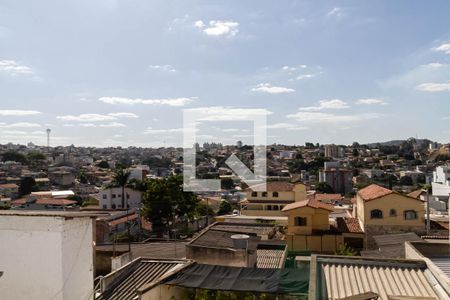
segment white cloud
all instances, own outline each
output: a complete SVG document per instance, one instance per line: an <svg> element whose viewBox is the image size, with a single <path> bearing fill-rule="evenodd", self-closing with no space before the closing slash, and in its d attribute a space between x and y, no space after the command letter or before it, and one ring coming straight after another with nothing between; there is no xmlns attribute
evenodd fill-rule
<svg viewBox="0 0 450 300"><path fill-rule="evenodd" d="M212 19L206 27L205 23L201 20L199 20L194 23L194 26L202 30L206 35L211 36L224 36L231 37L236 35L239 31L238 26L239 28L239 23L234 21L213 20Z"/></svg>
<svg viewBox="0 0 450 300"><path fill-rule="evenodd" d="M72 115L58 116L55 118L62 120L68 121L87 122L94 122L107 121L114 120L117 118L115 117L110 115L94 114L82 114L78 115Z"/></svg>
<svg viewBox="0 0 450 300"><path fill-rule="evenodd" d="M30 75L34 73L32 69L28 66L22 65L17 62L13 60L0 60L0 70L1 72L5 72L11 75Z"/></svg>
<svg viewBox="0 0 450 300"><path fill-rule="evenodd" d="M388 103L384 101L385 100L371 98L368 98L364 99L360 99L356 101L356 104L373 105L373 104L380 105L385 105Z"/></svg>
<svg viewBox="0 0 450 300"><path fill-rule="evenodd" d="M24 131L14 130L2 130L1 132L3 136L3 134L10 135L24 135L28 133Z"/></svg>
<svg viewBox="0 0 450 300"><path fill-rule="evenodd" d="M194 24L195 27L199 28L203 28L205 25L203 21L201 20L197 20Z"/></svg>
<svg viewBox="0 0 450 300"><path fill-rule="evenodd" d="M298 80L309 79L315 77L315 74L302 74L304 75L300 75L295 78Z"/></svg>
<svg viewBox="0 0 450 300"><path fill-rule="evenodd" d="M304 111L318 111L326 109L342 109L349 108L349 107L346 102L338 99L334 99L330 100L323 100L319 101L319 105L317 106L304 107L300 107L299 110Z"/></svg>
<svg viewBox="0 0 450 300"><path fill-rule="evenodd" d="M295 114L287 115L287 118L291 118L303 122L309 122L324 123L353 122L374 119L378 118L382 115L374 113L368 113L349 115L339 115L327 113L317 112L299 112Z"/></svg>
<svg viewBox="0 0 450 300"><path fill-rule="evenodd" d="M271 124L266 126L267 129L279 129L296 130L305 130L309 128L305 127L304 127L293 124L285 123L274 123L276 124Z"/></svg>
<svg viewBox="0 0 450 300"><path fill-rule="evenodd" d="M291 73L297 71L301 69L303 69L307 68L307 65L291 66L286 66L288 65L284 66L280 69L283 71Z"/></svg>
<svg viewBox="0 0 450 300"><path fill-rule="evenodd" d="M164 72L171 73L175 73L178 71L171 65L149 65L148 68L152 70Z"/></svg>
<svg viewBox="0 0 450 300"><path fill-rule="evenodd" d="M117 122L112 122L110 123L102 124L98 125L99 127L106 128L115 128L128 127L125 124Z"/></svg>
<svg viewBox="0 0 450 300"><path fill-rule="evenodd" d="M416 86L416 90L428 92L435 92L450 91L450 83L423 83Z"/></svg>
<svg viewBox="0 0 450 300"><path fill-rule="evenodd" d="M188 98L184 97L178 98L154 99L143 99L135 98L115 97L102 97L98 100L108 104L121 104L132 105L136 104L157 105L180 106L184 106L194 101L197 97L192 97Z"/></svg>
<svg viewBox="0 0 450 300"><path fill-rule="evenodd" d="M197 117L196 120L199 121L205 120L206 121L219 121L242 120L252 120L256 117L261 116L266 116L272 114L272 112L265 109L255 108L238 108L217 106L215 107L203 107L188 109L186 111L187 113L191 113Z"/></svg>
<svg viewBox="0 0 450 300"><path fill-rule="evenodd" d="M0 110L0 116L23 116L36 115L41 114L41 112L33 110Z"/></svg>
<svg viewBox="0 0 450 300"><path fill-rule="evenodd" d="M344 16L344 14L343 9L338 7L334 7L334 8L330 10L327 14L328 17L337 17L339 18Z"/></svg>
<svg viewBox="0 0 450 300"><path fill-rule="evenodd" d="M188 130L183 128L179 128L163 129L155 129L151 127L149 127L143 132L146 134L154 134L171 133L176 133L187 132Z"/></svg>
<svg viewBox="0 0 450 300"><path fill-rule="evenodd" d="M432 62L434 63L430 63L422 66L427 67L435 69L441 68L447 65L445 64L440 63L436 62Z"/></svg>
<svg viewBox="0 0 450 300"><path fill-rule="evenodd" d="M119 113L109 113L108 115L113 117L120 118L139 118L139 116L133 113L121 112L117 112Z"/></svg>
<svg viewBox="0 0 450 300"><path fill-rule="evenodd" d="M433 48L433 50L443 52L447 54L450 54L450 43L445 43L437 47Z"/></svg>
<svg viewBox="0 0 450 300"><path fill-rule="evenodd" d="M272 94L291 93L295 91L294 89L284 87L274 86L268 83L260 83L255 87L251 89L251 91L256 92L260 92Z"/></svg>
<svg viewBox="0 0 450 300"><path fill-rule="evenodd" d="M4 123L0 123L0 128L30 128L41 127L41 125L36 123L22 122L19 122L15 123L8 124Z"/></svg>
<svg viewBox="0 0 450 300"><path fill-rule="evenodd" d="M217 129L223 132L236 132L240 131L239 129L231 128L227 129Z"/></svg>

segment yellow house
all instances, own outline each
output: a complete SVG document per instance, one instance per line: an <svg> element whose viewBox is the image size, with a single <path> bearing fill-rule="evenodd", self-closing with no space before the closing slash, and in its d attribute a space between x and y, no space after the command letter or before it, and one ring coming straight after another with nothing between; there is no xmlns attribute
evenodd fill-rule
<svg viewBox="0 0 450 300"><path fill-rule="evenodd" d="M299 201L306 200L306 187L302 184L293 184L286 182L268 182L266 185L266 191L254 191L250 188L246 190L246 199L239 202L241 215L254 216L283 216L281 210L287 205ZM257 190L256 186L254 190Z"/></svg>
<svg viewBox="0 0 450 300"><path fill-rule="evenodd" d="M424 232L425 228L425 214L424 203L422 200L398 193L375 184L369 186L358 191L356 198L356 205L353 209L353 216L358 219L362 225L367 238L369 249L374 246L371 236L390 233L410 232L411 231L420 234Z"/></svg>
<svg viewBox="0 0 450 300"><path fill-rule="evenodd" d="M288 227L286 237L289 251L306 251L332 253L338 250L341 245L345 243L357 249L362 248L364 235L357 221L352 218L344 218L340 217L335 220L330 220L329 215L333 210L333 206L316 200L312 198L305 200L296 202L286 205L281 212L288 216Z"/></svg>

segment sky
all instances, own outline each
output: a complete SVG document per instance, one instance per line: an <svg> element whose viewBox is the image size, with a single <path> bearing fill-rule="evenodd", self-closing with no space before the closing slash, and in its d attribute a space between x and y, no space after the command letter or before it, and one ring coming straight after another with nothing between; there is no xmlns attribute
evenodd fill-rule
<svg viewBox="0 0 450 300"><path fill-rule="evenodd" d="M299 145L308 142L347 144L357 141L363 143L418 137L441 142L450 142L450 36L450 1L349 1L268 1L260 0L188 1L184 0L136 1L102 0L50 1L28 1L0 0L0 142L46 144L46 129L51 128L51 145L103 146L181 146L183 139L183 115L191 110L213 111L218 115L243 115L264 112L267 122L265 127L268 143ZM253 143L254 124L250 121L213 119L199 123L196 133L198 142Z"/></svg>

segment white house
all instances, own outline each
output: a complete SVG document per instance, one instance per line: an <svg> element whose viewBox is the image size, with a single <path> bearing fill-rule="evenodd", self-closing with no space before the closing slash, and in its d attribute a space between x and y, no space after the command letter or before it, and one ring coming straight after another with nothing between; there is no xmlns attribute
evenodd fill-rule
<svg viewBox="0 0 450 300"><path fill-rule="evenodd" d="M443 203L448 203L449 198L450 194L450 166L438 166L433 173L432 189L434 200Z"/></svg>
<svg viewBox="0 0 450 300"><path fill-rule="evenodd" d="M0 279L0 299L6 300L51 299L60 300L93 299L94 253L94 228L95 216L91 214L75 212L0 211L0 272L4 272Z"/></svg>
<svg viewBox="0 0 450 300"><path fill-rule="evenodd" d="M105 209L111 209L122 208L122 187L116 187L114 188L102 189L99 193L99 204L100 208ZM125 209L127 202L130 208L139 208L142 202L142 192L140 191L134 190L130 188L125 188Z"/></svg>

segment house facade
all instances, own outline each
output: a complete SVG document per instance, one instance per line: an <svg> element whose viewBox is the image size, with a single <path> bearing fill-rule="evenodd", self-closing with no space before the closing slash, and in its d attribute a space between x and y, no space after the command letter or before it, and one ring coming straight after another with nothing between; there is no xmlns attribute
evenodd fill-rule
<svg viewBox="0 0 450 300"><path fill-rule="evenodd" d="M100 208L105 209L112 209L127 208L122 206L122 187L115 187L113 188L104 189L99 192L99 204ZM130 188L125 188L125 203L128 203L129 208L139 208L142 202L142 192L140 191L134 190Z"/></svg>
<svg viewBox="0 0 450 300"><path fill-rule="evenodd" d="M357 192L355 205L353 209L353 216L358 219L366 235L366 247L371 248L375 245L370 236L390 233L415 232L420 236L425 230L425 212L424 203L422 200L398 193L375 184L373 184Z"/></svg>
<svg viewBox="0 0 450 300"><path fill-rule="evenodd" d="M254 191L251 189L246 189L246 199L239 202L241 215L254 216L283 216L282 209L287 205L299 201L306 200L306 187L302 184L293 184L286 182L268 182L266 185L266 191Z"/></svg>

